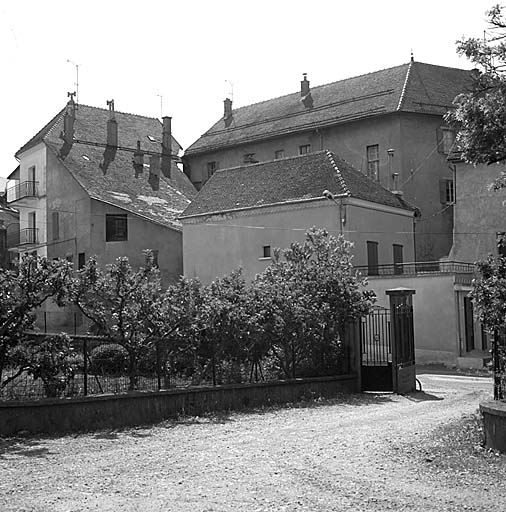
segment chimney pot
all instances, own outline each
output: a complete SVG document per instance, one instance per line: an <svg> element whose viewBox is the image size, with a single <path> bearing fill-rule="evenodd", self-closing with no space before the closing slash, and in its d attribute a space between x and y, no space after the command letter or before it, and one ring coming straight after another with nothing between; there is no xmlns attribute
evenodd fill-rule
<svg viewBox="0 0 506 512"><path fill-rule="evenodd" d="M232 101L229 97L224 100L224 118L225 122L226 122L232 118Z"/></svg>
<svg viewBox="0 0 506 512"><path fill-rule="evenodd" d="M107 122L107 146L114 147L118 147L118 126L117 122L115 118L114 105L114 100L108 100L107 104L109 108L109 118Z"/></svg>
<svg viewBox="0 0 506 512"><path fill-rule="evenodd" d="M303 73L303 79L301 82L301 97L303 98L307 96L310 92L310 83L307 79L307 73Z"/></svg>

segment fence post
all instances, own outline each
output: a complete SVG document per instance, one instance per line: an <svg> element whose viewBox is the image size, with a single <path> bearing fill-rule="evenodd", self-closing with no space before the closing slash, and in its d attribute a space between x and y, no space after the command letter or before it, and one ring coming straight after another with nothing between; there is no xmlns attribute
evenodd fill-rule
<svg viewBox="0 0 506 512"><path fill-rule="evenodd" d="M83 366L84 378L84 396L87 396L88 392L88 364L87 343L87 339L83 337L83 352L84 362Z"/></svg>
<svg viewBox="0 0 506 512"><path fill-rule="evenodd" d="M156 354L156 362L157 382L158 390L161 390L162 385L161 384L161 370L160 349L160 340L158 337L155 342Z"/></svg>

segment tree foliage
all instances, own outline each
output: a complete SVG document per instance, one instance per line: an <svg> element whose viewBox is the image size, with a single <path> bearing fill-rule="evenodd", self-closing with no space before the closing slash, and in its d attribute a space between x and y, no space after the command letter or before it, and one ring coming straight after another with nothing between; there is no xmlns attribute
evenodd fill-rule
<svg viewBox="0 0 506 512"><path fill-rule="evenodd" d="M129 367L130 389L135 389L137 385L139 362L156 341L157 332L153 329L146 316L146 311L156 306L161 293L161 282L158 269L153 265L152 253L146 251L146 266L136 271L132 269L127 257L120 257L112 264L107 265L104 271L99 267L95 258L90 258L83 268L76 273L69 286L69 301L75 304L84 315L92 321L96 327L96 333L123 347L127 351L129 358Z"/></svg>
<svg viewBox="0 0 506 512"><path fill-rule="evenodd" d="M9 360L9 354L18 344L26 339L26 331L32 328L35 318L34 311L41 306L49 299L53 299L58 303L62 303L70 276L71 268L68 262L61 260L49 260L45 258L24 255L13 270L0 268L0 383L2 383L2 373Z"/></svg>
<svg viewBox="0 0 506 512"><path fill-rule="evenodd" d="M457 53L466 57L477 67L473 71L473 81L469 91L459 95L454 102L454 108L446 116L447 121L456 129L458 148L464 160L474 164L488 164L506 161L506 20L500 5L491 8L487 13L489 33L488 38L465 38L457 42Z"/></svg>
<svg viewBox="0 0 506 512"><path fill-rule="evenodd" d="M367 281L353 269L351 249L352 244L341 236L333 237L325 230L313 228L306 233L306 239L303 243L295 242L287 249L275 251L273 261L263 274L258 276L254 284L262 297L263 309L261 314L272 349L287 377L296 377L296 367L302 364L309 373L331 372L343 342L346 324L369 312L375 300L374 292L364 289Z"/></svg>

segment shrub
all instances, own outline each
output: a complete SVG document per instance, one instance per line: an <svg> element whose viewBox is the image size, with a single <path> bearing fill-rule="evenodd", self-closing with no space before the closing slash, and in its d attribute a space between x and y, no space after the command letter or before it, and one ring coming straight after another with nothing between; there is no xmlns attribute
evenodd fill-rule
<svg viewBox="0 0 506 512"><path fill-rule="evenodd" d="M120 375L125 373L128 368L128 353L125 348L118 344L109 343L98 346L91 351L90 358L90 365L89 370L92 374L115 375Z"/></svg>

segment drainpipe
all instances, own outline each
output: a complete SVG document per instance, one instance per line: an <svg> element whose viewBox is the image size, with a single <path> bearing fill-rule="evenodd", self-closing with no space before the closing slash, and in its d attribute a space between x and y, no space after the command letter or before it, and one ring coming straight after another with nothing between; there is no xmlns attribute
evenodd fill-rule
<svg viewBox="0 0 506 512"><path fill-rule="evenodd" d="M335 203L339 208L339 231L340 235L343 235L343 226L346 222L346 213L345 206L343 202L344 198L348 197L348 194L345 193L336 195L332 194L329 190L325 190L321 193L323 197ZM339 203L336 199L336 196L339 200Z"/></svg>

